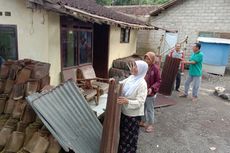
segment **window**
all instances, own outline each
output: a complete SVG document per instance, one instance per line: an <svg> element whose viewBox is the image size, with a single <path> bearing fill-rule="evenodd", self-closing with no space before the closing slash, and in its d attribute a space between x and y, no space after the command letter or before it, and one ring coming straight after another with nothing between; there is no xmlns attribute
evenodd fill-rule
<svg viewBox="0 0 230 153"><path fill-rule="evenodd" d="M5 12L5 16L11 16L11 12Z"/></svg>
<svg viewBox="0 0 230 153"><path fill-rule="evenodd" d="M13 60L17 60L18 56L17 51L17 37L16 26L10 26L4 25L0 25L0 56L6 60L10 59Z"/></svg>
<svg viewBox="0 0 230 153"><path fill-rule="evenodd" d="M87 24L84 22L82 22L72 18L62 17L61 20L61 34L62 54L62 66L63 68L74 67L83 64L92 63L93 61L93 27L91 24Z"/></svg>
<svg viewBox="0 0 230 153"><path fill-rule="evenodd" d="M64 30L62 33L62 38L63 36L62 43L63 48L64 46L63 51L64 49L63 56L63 61L64 67L69 67L77 65L77 54L76 56L77 52L77 32L71 29L67 29L69 30Z"/></svg>
<svg viewBox="0 0 230 153"><path fill-rule="evenodd" d="M79 38L80 42L79 44L80 56L80 63L78 64L91 63L92 63L92 32L82 31L80 31L80 40Z"/></svg>
<svg viewBox="0 0 230 153"><path fill-rule="evenodd" d="M230 39L230 33L216 32L205 32L201 31L203 32L199 32L199 37L210 37L217 38Z"/></svg>
<svg viewBox="0 0 230 153"><path fill-rule="evenodd" d="M120 41L122 43L129 43L130 35L130 29L121 28Z"/></svg>

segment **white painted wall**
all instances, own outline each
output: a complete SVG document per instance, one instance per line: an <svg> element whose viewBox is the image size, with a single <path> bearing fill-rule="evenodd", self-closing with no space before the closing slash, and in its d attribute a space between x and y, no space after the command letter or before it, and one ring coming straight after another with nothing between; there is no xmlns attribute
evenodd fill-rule
<svg viewBox="0 0 230 153"><path fill-rule="evenodd" d="M51 64L50 77L51 75L51 85L55 85L59 84L61 67L60 64L60 27L59 16L58 14L50 13L44 10L37 10L33 11L30 9L26 8L26 0L0 0L0 11L3 12L7 11L11 12L11 16L0 16L0 25L17 25L18 47L18 58L21 59L28 58L44 62L47 62Z"/></svg>
<svg viewBox="0 0 230 153"><path fill-rule="evenodd" d="M50 63L51 65L50 73L52 85L58 85L60 82L61 62L60 29L60 18L58 14L52 12L48 12L44 10L37 10L33 11L30 9L26 8L26 0L0 0L0 12L10 11L12 16L8 17L4 16L0 16L0 24L9 25L17 25L18 45L18 51L19 59L29 58L31 59ZM124 57L129 56L136 53L137 30L131 30L130 35L130 39L129 43L120 43L120 28L111 26L110 30L109 45L109 69L112 65L113 60Z"/></svg>
<svg viewBox="0 0 230 153"><path fill-rule="evenodd" d="M111 26L110 30L109 47L109 69L112 65L113 60L120 58L129 56L136 53L136 49L137 35L137 30L131 30L130 33L130 38L129 43L120 43L120 34L121 28L117 27L115 27Z"/></svg>

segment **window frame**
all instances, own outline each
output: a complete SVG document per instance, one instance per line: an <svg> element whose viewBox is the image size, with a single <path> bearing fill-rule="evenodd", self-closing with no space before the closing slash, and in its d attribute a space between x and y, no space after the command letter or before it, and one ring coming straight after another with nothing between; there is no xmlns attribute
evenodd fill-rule
<svg viewBox="0 0 230 153"><path fill-rule="evenodd" d="M74 54L76 54L74 58L74 66L68 66L64 67L66 66L64 65L66 60L66 56L63 51L65 50L63 49L67 49L67 42L65 43L66 45L65 47L63 43L64 39L68 40L67 39L67 36L69 31L71 30L73 32L73 36L74 34L75 35L75 32L77 33L76 36L77 35L76 38L75 37L75 36L74 37L74 39L79 39L78 38L78 36L77 29L75 28L63 28L61 31L62 38L61 39L61 48L62 46L61 52L61 56L62 68L64 68L64 69L67 68L72 67L76 67L77 64L78 66L78 60L77 56L78 52L78 46L75 46L74 49L74 51L75 49ZM65 34L62 34L63 31ZM65 38L63 38L64 36Z"/></svg>
<svg viewBox="0 0 230 153"><path fill-rule="evenodd" d="M93 64L93 53L94 55L93 49L94 43L93 45L94 39L94 31L93 24L89 23L83 22L74 18L67 17L65 16L61 16L60 25L61 32L60 30L61 36L61 70L65 70L79 67L85 65ZM77 44L75 44L77 49L76 52L76 64L73 66L65 67L64 64L65 60L64 53L64 48L65 48L62 41L63 41L63 36L62 32L70 30L71 28L75 33L76 31L77 39ZM80 52L79 47L80 47L79 43L80 39L80 32L82 31L87 32L91 32L92 38L91 37L92 53L92 62L88 63L84 63L80 64Z"/></svg>
<svg viewBox="0 0 230 153"><path fill-rule="evenodd" d="M130 41L130 37L131 29L127 28L121 28L120 31L120 43L129 43ZM128 34L127 32L128 30ZM127 41L126 39L127 37Z"/></svg>
<svg viewBox="0 0 230 153"><path fill-rule="evenodd" d="M16 59L14 60L18 60L18 36L17 25L4 24L0 24L0 29L3 28L13 28L14 29L15 37L15 46L16 50L15 48L16 51L15 56L16 54ZM6 60L8 60L7 58Z"/></svg>
<svg viewBox="0 0 230 153"><path fill-rule="evenodd" d="M91 47L92 53L92 62L86 63L82 63L81 65L80 60L80 46L78 43L78 51L77 49L78 53L77 52L78 56L79 54L78 59L77 65L80 66L91 64L93 64L93 29L85 29L82 28L78 29L78 31L79 32L78 35L78 41L80 41L80 34L79 33L82 32L91 32L91 36L92 34L91 39L91 43L92 47L91 45L92 49Z"/></svg>

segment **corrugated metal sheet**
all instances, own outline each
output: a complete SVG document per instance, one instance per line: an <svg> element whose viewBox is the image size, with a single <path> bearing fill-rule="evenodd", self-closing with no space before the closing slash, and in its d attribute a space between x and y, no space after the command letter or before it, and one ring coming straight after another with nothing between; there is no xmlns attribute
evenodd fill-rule
<svg viewBox="0 0 230 153"><path fill-rule="evenodd" d="M118 96L120 96L122 88L122 86L118 84L118 86L115 82L115 80L110 80L108 96L107 104L104 121L103 127L103 131L101 144L100 149L100 153L117 153L119 140L119 133L120 121L121 109L121 105L117 104L117 100Z"/></svg>
<svg viewBox="0 0 230 153"><path fill-rule="evenodd" d="M205 37L198 37L198 39L197 40L201 42L211 43L226 44L230 44L230 39L217 38Z"/></svg>
<svg viewBox="0 0 230 153"><path fill-rule="evenodd" d="M173 99L167 96L167 97L163 95L159 94L156 96L156 101L154 103L154 108L158 108L163 107L174 105L176 104L176 101Z"/></svg>
<svg viewBox="0 0 230 153"><path fill-rule="evenodd" d="M99 150L102 132L102 126L98 120L96 116L87 103L74 82L70 80L61 85L46 93L36 93L28 97L27 96L27 100L33 108L42 121L52 134L57 140L66 152L67 151L72 150L77 153L99 153Z"/></svg>
<svg viewBox="0 0 230 153"><path fill-rule="evenodd" d="M167 56L164 64L161 76L162 81L160 86L159 93L163 94L164 95L171 95L172 93L172 91L174 84L175 79L178 72L178 70L180 63L180 59L175 58L171 58L168 56Z"/></svg>

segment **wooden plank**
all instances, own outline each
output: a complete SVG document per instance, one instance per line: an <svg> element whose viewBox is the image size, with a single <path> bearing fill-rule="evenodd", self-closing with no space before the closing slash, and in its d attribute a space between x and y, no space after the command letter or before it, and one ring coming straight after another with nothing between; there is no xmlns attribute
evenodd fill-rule
<svg viewBox="0 0 230 153"><path fill-rule="evenodd" d="M108 95L107 104L103 126L103 130L101 143L100 148L100 153L117 153L119 140L119 131L120 123L121 109L121 105L117 104L117 102L116 102L118 97L121 93L122 87L121 85L115 83L115 80L110 80L109 91Z"/></svg>

